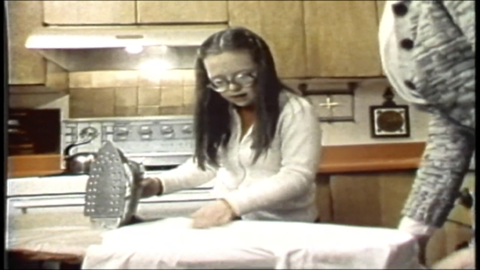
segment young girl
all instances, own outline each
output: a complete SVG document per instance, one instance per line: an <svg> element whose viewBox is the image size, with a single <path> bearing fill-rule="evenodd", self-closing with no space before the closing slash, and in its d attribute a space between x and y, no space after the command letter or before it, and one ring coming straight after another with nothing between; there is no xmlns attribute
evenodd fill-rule
<svg viewBox="0 0 480 270"><path fill-rule="evenodd" d="M296 94L279 80L272 55L265 41L254 33L244 28L231 28L212 35L200 47L195 67L196 73L195 149L193 158L182 165L159 176L144 179L142 198L175 192L184 189L195 187L214 179L214 192L218 200L201 208L192 215L194 228L203 228L225 224L236 218L259 220L275 220L313 222L317 219L317 211L315 203L315 185L314 181L320 159L321 145L321 132L314 108L306 99Z"/></svg>

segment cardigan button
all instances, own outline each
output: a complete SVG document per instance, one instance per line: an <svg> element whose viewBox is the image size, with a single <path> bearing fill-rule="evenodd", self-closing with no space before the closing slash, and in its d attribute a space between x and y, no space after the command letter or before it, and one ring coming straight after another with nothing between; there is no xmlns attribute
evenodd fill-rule
<svg viewBox="0 0 480 270"><path fill-rule="evenodd" d="M398 16L404 16L408 11L408 9L406 5L402 3L395 3L397 4L393 4L392 7L393 13Z"/></svg>
<svg viewBox="0 0 480 270"><path fill-rule="evenodd" d="M400 45L403 49L410 50L414 47L414 44L413 40L409 39L403 39L400 41Z"/></svg>
<svg viewBox="0 0 480 270"><path fill-rule="evenodd" d="M416 86L415 85L412 81L407 80L405 81L404 82L404 83L408 88L412 90L416 90Z"/></svg>

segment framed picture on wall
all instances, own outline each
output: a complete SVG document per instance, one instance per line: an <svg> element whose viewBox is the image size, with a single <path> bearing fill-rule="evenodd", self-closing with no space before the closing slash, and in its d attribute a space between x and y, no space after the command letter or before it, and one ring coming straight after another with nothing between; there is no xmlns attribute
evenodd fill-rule
<svg viewBox="0 0 480 270"><path fill-rule="evenodd" d="M410 137L409 107L406 105L382 106L370 106L371 132L371 136L374 138L405 137Z"/></svg>

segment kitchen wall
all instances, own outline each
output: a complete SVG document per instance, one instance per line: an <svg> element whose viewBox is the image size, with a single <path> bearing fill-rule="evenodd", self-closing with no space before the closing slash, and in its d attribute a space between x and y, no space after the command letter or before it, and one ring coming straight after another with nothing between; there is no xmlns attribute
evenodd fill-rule
<svg viewBox="0 0 480 270"><path fill-rule="evenodd" d="M166 114L192 114L194 93L194 74L192 70L174 70L157 73L153 73L129 71L116 71L82 72L70 73L70 117L76 118L87 117L137 116L161 115ZM381 105L384 101L383 94L388 84L385 79L371 79L360 82L354 96L354 122L337 122L320 124L324 131L323 141L325 145L364 144L376 143L407 142L425 141L427 136L428 115L410 107L411 138L381 139L372 139L370 133L369 105ZM394 100L399 104L408 104L397 95Z"/></svg>
<svg viewBox="0 0 480 270"><path fill-rule="evenodd" d="M191 114L193 110L194 88L194 70L172 70L161 72L152 73L137 71L113 71L75 72L69 74L69 95L65 92L52 92L18 91L10 96L10 107L62 108L62 117L67 118L142 116L178 114ZM386 79L368 79L360 82L354 94L354 122L346 122L320 123L323 130L323 145L342 145L425 141L427 137L428 114L421 112L410 106L410 124L411 134L410 138L403 138L373 139L370 135L369 105L381 105L384 101L383 94L388 84ZM408 104L396 94L394 101L398 104Z"/></svg>
<svg viewBox="0 0 480 270"><path fill-rule="evenodd" d="M61 118L65 119L69 118L69 95L67 91L53 91L43 86L9 86L9 108L25 108L48 109L61 109Z"/></svg>
<svg viewBox="0 0 480 270"><path fill-rule="evenodd" d="M414 142L424 142L427 138L427 130L429 115L414 108L415 107L409 106L410 122L410 138L371 138L370 131L370 125L369 106L376 105L381 105L384 101L383 95L388 83L386 79L366 80L360 83L354 94L354 122L346 122L320 123L323 130L323 145L347 145L362 144L385 143ZM410 105L399 96L395 95L394 101L399 105Z"/></svg>
<svg viewBox="0 0 480 270"><path fill-rule="evenodd" d="M151 73L147 72L127 71L113 71L79 72L70 73L69 81L70 93L70 118L138 116L149 116L179 114L193 114L194 75L193 70L170 70L168 71Z"/></svg>
<svg viewBox="0 0 480 270"><path fill-rule="evenodd" d="M27 84L9 85L9 108L26 108L49 109L61 109L61 119L69 118L69 104L68 83L69 79L68 72L59 66L47 60L44 70L41 70L42 76L45 80L44 84Z"/></svg>

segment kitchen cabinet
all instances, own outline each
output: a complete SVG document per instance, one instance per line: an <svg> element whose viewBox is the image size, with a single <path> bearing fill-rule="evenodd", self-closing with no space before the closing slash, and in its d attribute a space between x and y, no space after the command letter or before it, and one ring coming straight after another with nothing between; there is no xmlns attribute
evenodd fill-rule
<svg viewBox="0 0 480 270"><path fill-rule="evenodd" d="M8 157L7 172L7 178L28 177L34 177L44 175L59 173L62 171L61 167L62 161L60 155L56 154L44 154L40 155L30 155L10 156Z"/></svg>
<svg viewBox="0 0 480 270"><path fill-rule="evenodd" d="M256 32L266 40L272 51L278 72L282 78L316 77L365 77L382 75L378 43L378 9L376 1L228 1L229 22L230 26L244 26Z"/></svg>
<svg viewBox="0 0 480 270"><path fill-rule="evenodd" d="M226 23L228 19L227 12L227 1L136 1L138 16L137 22L141 24L146 23L219 23L221 22Z"/></svg>
<svg viewBox="0 0 480 270"><path fill-rule="evenodd" d="M410 190L412 182L415 176L415 171L406 171L402 172L345 174L333 175L330 178L330 186L332 195L334 219L336 223L354 225L396 227L401 217L401 210Z"/></svg>
<svg viewBox="0 0 480 270"><path fill-rule="evenodd" d="M330 178L328 175L318 174L315 181L316 187L316 202L318 214L318 218L320 219L320 222L329 223L333 223L333 216L332 199L330 185Z"/></svg>
<svg viewBox="0 0 480 270"><path fill-rule="evenodd" d="M382 17L385 5L386 0L378 0L376 1L377 9L377 14L379 22L380 22L380 21Z"/></svg>
<svg viewBox="0 0 480 270"><path fill-rule="evenodd" d="M396 228L401 218L401 211L408 196L415 176L414 170L396 172L341 174L330 176L329 183L330 188L332 219L332 223L351 225ZM453 252L458 245L472 238L472 231L467 227L447 221L442 228L436 231L429 242L426 255L428 266ZM470 212L458 204L450 214L449 219L470 224ZM474 173L468 175L463 185L474 191Z"/></svg>
<svg viewBox="0 0 480 270"><path fill-rule="evenodd" d="M41 55L34 51L25 48L25 43L32 29L42 26L42 1L6 1L7 20L9 77L8 82L11 85L36 85L45 83L45 78L46 68L45 61Z"/></svg>
<svg viewBox="0 0 480 270"><path fill-rule="evenodd" d="M109 24L135 24L135 1L102 1L98 0L96 1L43 1L44 17L43 19L45 24L60 25L75 25L90 24L94 25Z"/></svg>
<svg viewBox="0 0 480 270"><path fill-rule="evenodd" d="M307 67L307 77L349 77L378 76L382 74L378 42L378 20L377 3L373 1L303 1L304 7L305 27Z"/></svg>
<svg viewBox="0 0 480 270"><path fill-rule="evenodd" d="M278 74L283 78L287 78L304 77L306 73L305 37L303 15L303 1L228 1L229 26L243 26L255 32L265 39L272 52Z"/></svg>
<svg viewBox="0 0 480 270"><path fill-rule="evenodd" d="M380 24L383 14L385 6L385 0L378 0L376 1L377 7L377 12L378 20L379 24ZM382 67L381 73L383 76L387 76L386 75L384 71Z"/></svg>

